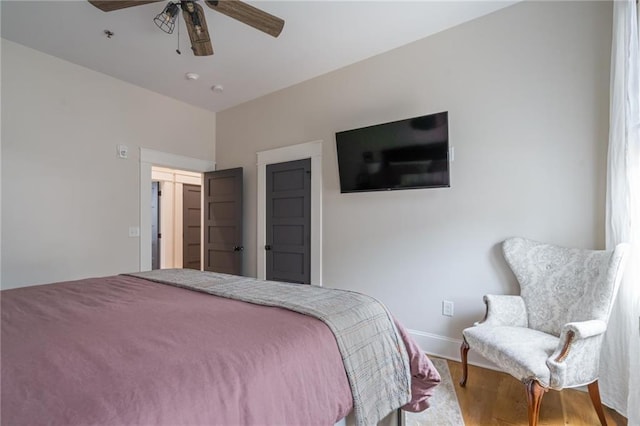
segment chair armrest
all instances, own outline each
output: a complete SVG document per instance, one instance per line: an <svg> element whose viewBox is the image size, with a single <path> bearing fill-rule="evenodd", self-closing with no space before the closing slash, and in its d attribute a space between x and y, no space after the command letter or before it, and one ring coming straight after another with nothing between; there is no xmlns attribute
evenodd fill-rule
<svg viewBox="0 0 640 426"><path fill-rule="evenodd" d="M548 358L547 363L551 373L551 387L556 389L579 386L590 383L598 377L600 350L604 333L607 327L606 322L599 320L587 320L589 321L574 322L565 324L561 332L558 344L553 354Z"/></svg>
<svg viewBox="0 0 640 426"><path fill-rule="evenodd" d="M562 341L562 336L567 334L570 332L574 332L574 339L585 339L589 337L604 333L606 331L607 325L604 321L600 320L587 320L589 321L574 322L565 324L562 330L561 335L561 339Z"/></svg>
<svg viewBox="0 0 640 426"><path fill-rule="evenodd" d="M513 295L485 295L483 299L486 306L486 313L485 318L475 325L500 325L522 327L528 327L528 317L525 303L521 296Z"/></svg>

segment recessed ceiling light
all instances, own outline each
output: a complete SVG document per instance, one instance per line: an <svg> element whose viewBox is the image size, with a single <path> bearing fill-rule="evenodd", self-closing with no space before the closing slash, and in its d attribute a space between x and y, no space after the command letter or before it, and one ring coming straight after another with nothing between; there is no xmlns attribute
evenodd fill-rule
<svg viewBox="0 0 640 426"><path fill-rule="evenodd" d="M198 74L191 72L189 72L185 74L186 79L192 81L198 80L200 76Z"/></svg>
<svg viewBox="0 0 640 426"><path fill-rule="evenodd" d="M224 87L221 85L218 84L211 87L211 90L217 93L222 93L224 91Z"/></svg>

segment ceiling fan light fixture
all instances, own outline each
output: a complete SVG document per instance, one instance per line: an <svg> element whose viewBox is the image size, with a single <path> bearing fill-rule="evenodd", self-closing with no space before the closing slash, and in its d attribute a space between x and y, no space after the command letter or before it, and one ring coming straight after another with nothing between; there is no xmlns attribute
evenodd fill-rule
<svg viewBox="0 0 640 426"><path fill-rule="evenodd" d="M173 33L175 27L175 23L179 10L177 3L169 2L165 7L162 13L158 14L154 19L154 23L163 31L166 33L171 34Z"/></svg>
<svg viewBox="0 0 640 426"><path fill-rule="evenodd" d="M161 13L154 18L154 23L164 32L172 34L177 23L177 16L181 8L191 44L191 49L195 56L208 56L213 55L213 48L210 37L203 8L199 3L201 0L169 0ZM284 20L255 7L242 0L203 0L205 6L274 37L279 37L284 25ZM108 12L160 1L161 0L87 0L94 6L103 11ZM180 48L175 51L180 54Z"/></svg>

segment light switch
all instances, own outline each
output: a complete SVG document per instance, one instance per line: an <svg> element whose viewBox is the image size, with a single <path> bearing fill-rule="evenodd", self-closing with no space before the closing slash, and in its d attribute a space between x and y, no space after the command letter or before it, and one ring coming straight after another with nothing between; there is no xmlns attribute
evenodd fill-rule
<svg viewBox="0 0 640 426"><path fill-rule="evenodd" d="M137 226L130 226L129 229L129 237L139 237L140 235L140 228Z"/></svg>

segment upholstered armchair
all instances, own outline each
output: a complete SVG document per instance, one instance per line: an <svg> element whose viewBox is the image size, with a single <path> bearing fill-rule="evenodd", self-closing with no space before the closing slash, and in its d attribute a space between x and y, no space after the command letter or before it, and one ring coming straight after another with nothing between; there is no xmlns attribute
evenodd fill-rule
<svg viewBox="0 0 640 426"><path fill-rule="evenodd" d="M608 319L622 275L628 244L620 244L613 251L564 248L520 238L512 238L505 241L502 246L505 259L517 278L521 289L521 295L485 295L486 313L484 320L464 330L461 351L463 374L460 385L465 387L467 379L467 352L472 349L524 383L527 391L529 426L537 426L542 395L550 389L558 390L586 385L595 409L602 425L606 425L598 387L599 361L601 346Z"/></svg>

